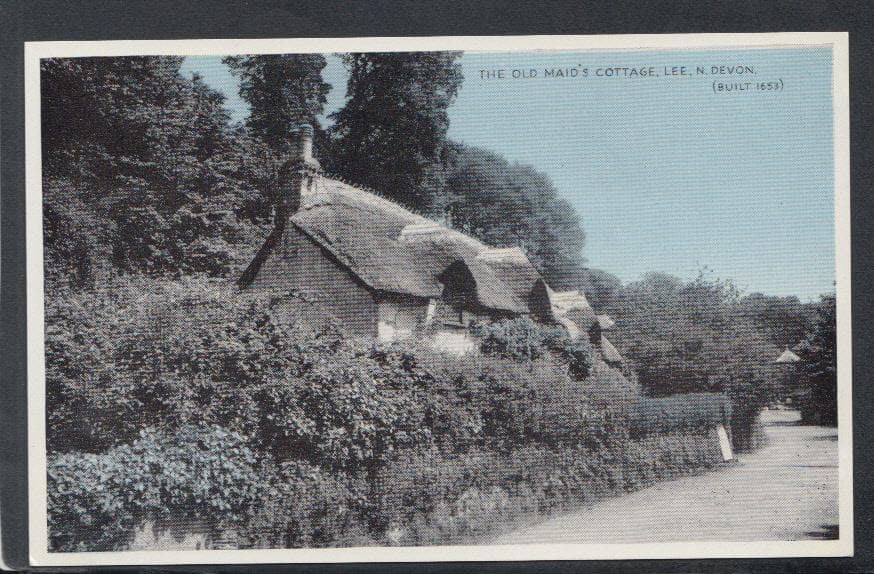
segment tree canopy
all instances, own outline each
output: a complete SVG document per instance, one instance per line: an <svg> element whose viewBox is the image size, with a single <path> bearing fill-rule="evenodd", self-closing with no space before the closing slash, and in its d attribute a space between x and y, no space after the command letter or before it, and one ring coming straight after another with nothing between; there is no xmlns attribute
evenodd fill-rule
<svg viewBox="0 0 874 574"><path fill-rule="evenodd" d="M240 224L234 210L251 191L238 174L236 135L229 127L223 96L195 77L189 81L179 74L182 57L136 57L53 59L41 61L45 249L49 279L57 278L87 285L93 281L97 267L109 267L115 271L177 274L197 272L225 275L240 256L235 247L252 231Z"/></svg>
<svg viewBox="0 0 874 574"><path fill-rule="evenodd" d="M771 383L769 368L779 349L751 320L740 312L740 295L731 282L708 278L703 272L696 280L685 282L676 277L661 273L648 273L642 280L628 284L619 292L609 310L617 325L617 331L611 336L624 354L636 367L642 388L654 396L682 392L723 391L731 393L739 383L761 389L758 405L771 398L766 390Z"/></svg>
<svg viewBox="0 0 874 574"><path fill-rule="evenodd" d="M349 53L342 56L349 73L345 106L332 115L332 158L327 167L347 179L377 190L405 206L428 214L440 211L441 168L443 163L449 121L447 112L462 82L461 65L457 62L461 52L438 52L388 53Z"/></svg>
<svg viewBox="0 0 874 574"><path fill-rule="evenodd" d="M496 247L520 246L544 275L548 283L557 289L577 287L583 268L582 250L585 240L579 217L569 202L560 196L548 176L529 165L512 162L496 153L480 148L455 144L446 167L444 202L444 213L452 226Z"/></svg>
<svg viewBox="0 0 874 574"><path fill-rule="evenodd" d="M246 122L251 134L260 139L277 154L287 151L291 133L301 124L311 124L315 129L319 127L319 117L323 112L331 86L323 80L321 72L326 66L325 56L318 54L271 54L261 55L227 56L222 60L240 80L240 96L250 105L250 112Z"/></svg>

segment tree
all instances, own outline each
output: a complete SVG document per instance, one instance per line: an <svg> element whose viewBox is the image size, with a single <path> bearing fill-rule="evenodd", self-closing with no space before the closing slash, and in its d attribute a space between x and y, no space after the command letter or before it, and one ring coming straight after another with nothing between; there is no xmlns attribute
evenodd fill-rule
<svg viewBox="0 0 874 574"><path fill-rule="evenodd" d="M579 285L583 290L592 307L600 312L611 307L616 296L623 286L622 281L614 275L601 269L586 268L583 274Z"/></svg>
<svg viewBox="0 0 874 574"><path fill-rule="evenodd" d="M821 296L817 318L815 323L798 349L798 355L802 358L800 383L805 392L801 400L802 421L807 423L836 425L837 421L836 318L836 297L832 294Z"/></svg>
<svg viewBox="0 0 874 574"><path fill-rule="evenodd" d="M510 162L498 154L479 148L455 144L451 160L446 169L444 211L452 226L496 247L521 247L541 272L552 287L559 289L577 287L583 272L582 250L585 239L576 211L566 200L560 197L548 176L527 165Z"/></svg>
<svg viewBox="0 0 874 574"><path fill-rule="evenodd" d="M291 133L301 124L311 124L315 129L319 127L318 117L323 111L331 86L324 81L321 74L327 63L322 54L284 54L280 55L251 55L226 57L222 60L240 80L240 96L250 105L250 115L245 122L251 134L260 139L279 156L287 151Z"/></svg>
<svg viewBox="0 0 874 574"><path fill-rule="evenodd" d="M348 179L375 189L405 206L427 213L439 213L441 209L440 193L447 132L449 124L447 109L454 99L462 82L461 67L457 60L461 53L444 51L409 53L349 53L342 56L349 73L345 106L331 116L335 123L330 130L333 141L333 157L327 168Z"/></svg>
<svg viewBox="0 0 874 574"><path fill-rule="evenodd" d="M753 437L754 424L760 409L775 399L779 390L778 381L773 372L772 363L779 350L755 321L743 314L739 292L731 282L711 279L702 273L694 281L685 282L668 274L652 273L619 291L609 310L618 325L610 338L635 368L642 388L649 395L661 396L680 393L701 392L719 392L727 394L732 400L734 440L736 448L747 448L755 444Z"/></svg>
<svg viewBox="0 0 874 574"><path fill-rule="evenodd" d="M794 346L802 340L813 326L816 318L816 304L804 304L795 296L780 297L764 295L760 293L752 293L741 298L739 302L740 312L756 323L774 344L781 347Z"/></svg>
<svg viewBox="0 0 874 574"><path fill-rule="evenodd" d="M248 240L247 230L240 226L234 208L244 194L245 183L235 177L234 146L222 95L206 86L198 76L189 81L179 74L182 57L140 57L51 59L41 61L43 149L44 224L48 281L67 281L79 286L92 285L100 267L115 272L180 273L203 272L215 275L226 275L240 257L236 246Z"/></svg>

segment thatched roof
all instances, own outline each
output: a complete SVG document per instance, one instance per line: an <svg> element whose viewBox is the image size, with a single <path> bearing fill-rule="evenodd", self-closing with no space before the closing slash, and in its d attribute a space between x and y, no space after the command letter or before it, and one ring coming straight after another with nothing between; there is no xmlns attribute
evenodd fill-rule
<svg viewBox="0 0 874 574"><path fill-rule="evenodd" d="M568 319L572 321L579 327L581 331L587 331L592 324L596 320L596 316L584 294L578 290L559 292L550 290L549 297L552 304L553 312L554 316Z"/></svg>
<svg viewBox="0 0 874 574"><path fill-rule="evenodd" d="M563 292L551 291L550 296L552 304L563 311L566 311L577 308L589 308L590 305L584 294L578 290L571 291L565 291Z"/></svg>
<svg viewBox="0 0 874 574"><path fill-rule="evenodd" d="M326 177L318 176L312 190L302 195L301 207L289 221L325 250L366 285L376 291L402 294L425 298L441 297L443 287L438 277L452 265L463 265L475 280L477 300L483 307L516 313L529 313L537 281L542 281L539 273L519 248L494 249L473 238L432 221L374 194ZM255 279L263 263L279 242L274 232L264 244L258 255L240 279L243 289Z"/></svg>
<svg viewBox="0 0 874 574"><path fill-rule="evenodd" d="M604 361L610 364L614 364L623 362L623 358L619 352L606 337L602 336L601 341L601 353Z"/></svg>

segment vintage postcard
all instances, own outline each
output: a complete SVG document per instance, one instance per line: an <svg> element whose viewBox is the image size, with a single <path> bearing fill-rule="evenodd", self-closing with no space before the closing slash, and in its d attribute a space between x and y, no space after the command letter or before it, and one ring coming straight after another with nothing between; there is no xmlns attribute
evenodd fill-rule
<svg viewBox="0 0 874 574"><path fill-rule="evenodd" d="M848 66L846 33L731 35L468 37L27 43L26 50L30 553L37 566L157 564L845 556L853 553L851 444Z"/></svg>

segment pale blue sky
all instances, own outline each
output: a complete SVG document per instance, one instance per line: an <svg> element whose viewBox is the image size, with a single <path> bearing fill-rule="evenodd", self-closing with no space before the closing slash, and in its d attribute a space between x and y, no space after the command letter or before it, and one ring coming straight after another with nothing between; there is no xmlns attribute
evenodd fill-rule
<svg viewBox="0 0 874 574"><path fill-rule="evenodd" d="M834 271L831 50L824 48L762 50L564 53L544 52L488 54L467 52L462 59L465 81L450 111L450 138L487 148L546 172L580 214L587 237L585 255L591 267L605 269L628 283L649 271L661 271L692 279L704 265L717 277L734 280L743 291L797 296L806 301L833 289ZM244 120L248 110L237 94L237 82L216 56L186 59L183 73L199 72L208 84L228 95L227 107L235 120ZM739 65L752 66L755 75L664 77L664 66L685 66L693 75L697 66ZM346 73L337 58L331 56L323 76L334 88L329 96L328 113L344 103ZM750 91L714 94L712 81L730 82L783 81L782 92ZM659 78L592 78L598 68L654 66ZM538 69L538 78L481 79L480 69ZM589 78L542 78L547 67L589 67Z"/></svg>

